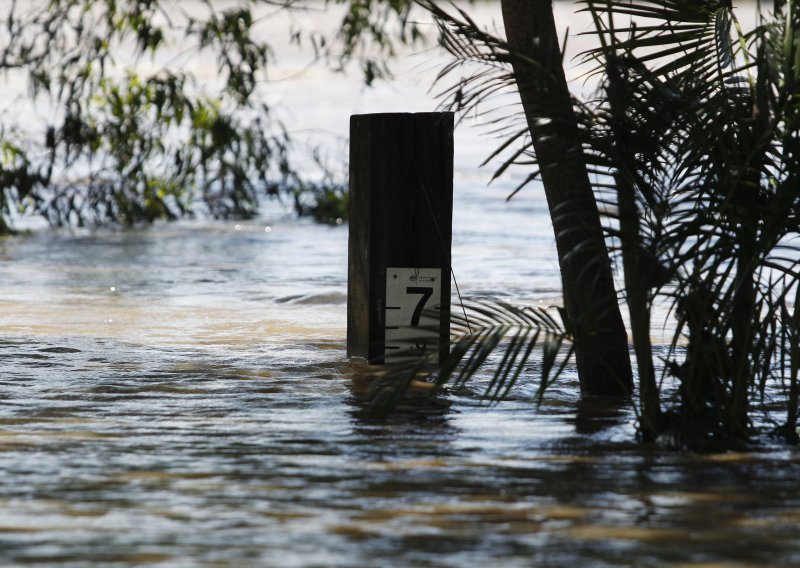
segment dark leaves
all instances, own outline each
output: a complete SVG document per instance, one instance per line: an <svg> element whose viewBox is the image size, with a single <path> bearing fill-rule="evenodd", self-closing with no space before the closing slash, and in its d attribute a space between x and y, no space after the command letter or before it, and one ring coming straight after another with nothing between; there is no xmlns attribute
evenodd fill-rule
<svg viewBox="0 0 800 568"><path fill-rule="evenodd" d="M489 376L483 386L482 401L497 402L507 397L512 389L522 381L529 383L532 378L538 381L535 397L540 402L547 387L559 377L570 360L572 352L571 336L565 329L556 308L518 307L501 301L472 299L465 302L463 316L453 309L451 325L453 335L450 355L436 371L431 371L431 359L424 359L391 369L377 381L373 391L374 403L379 412L386 412L392 409L409 389L413 381L429 377L438 389L447 383L457 389L473 380L481 373Z"/></svg>

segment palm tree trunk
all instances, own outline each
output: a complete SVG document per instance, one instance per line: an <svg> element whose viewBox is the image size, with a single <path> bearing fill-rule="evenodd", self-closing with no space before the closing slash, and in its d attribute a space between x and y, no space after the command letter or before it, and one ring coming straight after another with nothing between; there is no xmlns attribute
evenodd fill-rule
<svg viewBox="0 0 800 568"><path fill-rule="evenodd" d="M630 138L631 127L626 121L630 100L630 96L616 55L608 54L606 71L608 79L607 94L611 118L611 125L615 144L614 159L616 166L615 182L617 195L619 234L622 254L625 289L630 318L630 328L638 370L640 405L640 434L644 441L653 441L663 427L658 388L655 375L650 334L651 330L650 290L653 283L644 262L640 218L636 202L634 149L636 144Z"/></svg>
<svg viewBox="0 0 800 568"><path fill-rule="evenodd" d="M785 437L793 443L800 442L797 429L798 419L798 406L800 399L800 386L798 382L798 376L800 372L800 288L795 292L795 298L792 315L785 324L789 329L788 335L789 345L789 363L790 367L789 380L789 390L786 422L783 428Z"/></svg>
<svg viewBox="0 0 800 568"><path fill-rule="evenodd" d="M755 231L746 231L746 236L741 245L745 250L739 254L737 279L738 285L734 298L732 313L732 353L734 364L732 380L731 398L726 419L726 431L742 440L747 438L748 412L748 388L751 382L752 372L749 356L753 339L753 325L756 320L755 305L755 288L751 254L746 250L750 242L755 242Z"/></svg>
<svg viewBox="0 0 800 568"><path fill-rule="evenodd" d="M555 234L566 309L573 327L578 371L582 393L592 395L626 395L632 391L632 375L626 332L619 310L608 254L580 140L577 122L566 80L550 0L502 0L501 5L508 43L513 53L512 66L538 161Z"/></svg>

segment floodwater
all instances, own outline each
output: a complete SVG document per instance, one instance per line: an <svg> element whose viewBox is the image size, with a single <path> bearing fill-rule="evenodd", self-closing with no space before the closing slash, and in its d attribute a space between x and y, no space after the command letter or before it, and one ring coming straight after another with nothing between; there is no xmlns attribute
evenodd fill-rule
<svg viewBox="0 0 800 568"><path fill-rule="evenodd" d="M363 406L369 370L345 357L347 226L327 227L295 219L278 204L270 204L258 220L246 222L187 221L132 231L41 231L0 242L0 566L526 566L788 566L800 564L800 454L767 439L751 451L701 455L637 445L632 410L601 403L579 403L572 369L551 391L541 408L530 402L536 386L533 372L508 401L492 407L480 405L481 378L470 388L445 393L433 401L413 400L387 422L373 421ZM513 176L487 188L475 165L488 146L472 131L461 129L457 135L453 259L458 284L465 295L493 294L520 303L556 303L560 284L542 195L535 189L506 204L504 198L515 183ZM430 110L425 73L403 75L397 84L374 91L356 91L345 106L304 103L328 132L346 134L347 118L339 110ZM297 87L280 86L295 101L312 91L301 76Z"/></svg>

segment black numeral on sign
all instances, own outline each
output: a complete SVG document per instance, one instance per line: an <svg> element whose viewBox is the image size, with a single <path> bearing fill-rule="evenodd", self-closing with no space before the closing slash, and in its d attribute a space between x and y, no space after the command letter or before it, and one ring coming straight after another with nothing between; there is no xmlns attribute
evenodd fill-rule
<svg viewBox="0 0 800 568"><path fill-rule="evenodd" d="M407 287L405 291L409 294L420 294L421 297L416 306L413 313L410 326L414 327L418 326L424 306L433 293L433 287Z"/></svg>

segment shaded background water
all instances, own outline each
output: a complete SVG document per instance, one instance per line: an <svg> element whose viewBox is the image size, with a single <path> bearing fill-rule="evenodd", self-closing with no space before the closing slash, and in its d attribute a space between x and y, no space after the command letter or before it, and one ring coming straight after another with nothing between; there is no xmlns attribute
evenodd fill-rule
<svg viewBox="0 0 800 568"><path fill-rule="evenodd" d="M800 564L800 459L795 450L768 443L750 452L704 455L678 453L636 445L631 410L579 402L573 370L556 386L539 409L529 401L535 387L533 372L509 401L490 408L479 405L480 383L430 402L416 401L387 422L372 421L362 406L368 371L345 357L347 226L328 227L297 220L274 202L252 222L187 221L134 231L49 231L0 241L0 565L85 566L386 566L741 565L788 566ZM535 189L506 204L513 177L486 188L487 175L474 168L489 147L473 130L457 132L453 264L463 294L496 294L521 303L557 302L559 285L550 228L541 194ZM298 133L309 131L302 121L313 120L313 136L346 134L348 113L383 110L429 110L430 53L403 66L397 82L372 91L362 90L355 80L313 72L280 84L281 98L295 103ZM341 82L320 100L321 83Z"/></svg>

